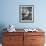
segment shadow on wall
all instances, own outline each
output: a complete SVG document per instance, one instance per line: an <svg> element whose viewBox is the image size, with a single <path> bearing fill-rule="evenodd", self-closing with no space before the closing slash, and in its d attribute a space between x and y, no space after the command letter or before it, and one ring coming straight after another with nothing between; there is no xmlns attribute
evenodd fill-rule
<svg viewBox="0 0 46 46"><path fill-rule="evenodd" d="M0 43L2 43L2 38L3 34L1 34L7 30L4 30L4 28L6 28L4 24L0 24Z"/></svg>

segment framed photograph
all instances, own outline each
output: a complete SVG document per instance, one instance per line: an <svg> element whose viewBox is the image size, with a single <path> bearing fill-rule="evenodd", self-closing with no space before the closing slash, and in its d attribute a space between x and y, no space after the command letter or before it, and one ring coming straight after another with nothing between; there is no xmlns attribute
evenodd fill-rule
<svg viewBox="0 0 46 46"><path fill-rule="evenodd" d="M23 23L23 22L26 23L30 22L34 22L34 5L19 5L19 21Z"/></svg>

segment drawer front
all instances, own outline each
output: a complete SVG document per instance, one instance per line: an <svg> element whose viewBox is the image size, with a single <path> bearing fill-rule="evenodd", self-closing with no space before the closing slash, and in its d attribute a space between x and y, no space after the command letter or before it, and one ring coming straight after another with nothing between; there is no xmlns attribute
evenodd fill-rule
<svg viewBox="0 0 46 46"><path fill-rule="evenodd" d="M32 44L32 46L44 46L44 44Z"/></svg>
<svg viewBox="0 0 46 46"><path fill-rule="evenodd" d="M25 31L24 36L32 36L30 35L35 36L44 36L46 34L43 32L26 32Z"/></svg>
<svg viewBox="0 0 46 46"><path fill-rule="evenodd" d="M23 41L23 36L4 36L3 39L3 43L7 43L5 44L17 42L19 41L19 42Z"/></svg>
<svg viewBox="0 0 46 46"><path fill-rule="evenodd" d="M44 36L32 36L32 44L44 44Z"/></svg>
<svg viewBox="0 0 46 46"><path fill-rule="evenodd" d="M24 36L24 46L31 46L32 42L32 39L31 41L32 37L28 36Z"/></svg>
<svg viewBox="0 0 46 46"><path fill-rule="evenodd" d="M4 32L3 35L6 36L23 36L23 32Z"/></svg>
<svg viewBox="0 0 46 46"><path fill-rule="evenodd" d="M23 46L23 44L2 44L2 46Z"/></svg>

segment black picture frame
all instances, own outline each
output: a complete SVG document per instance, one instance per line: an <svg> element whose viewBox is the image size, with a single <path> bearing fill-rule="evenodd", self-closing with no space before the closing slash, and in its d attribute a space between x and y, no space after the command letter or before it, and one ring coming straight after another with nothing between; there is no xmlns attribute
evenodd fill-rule
<svg viewBox="0 0 46 46"><path fill-rule="evenodd" d="M19 22L26 23L30 23L34 22L34 5L19 5Z"/></svg>

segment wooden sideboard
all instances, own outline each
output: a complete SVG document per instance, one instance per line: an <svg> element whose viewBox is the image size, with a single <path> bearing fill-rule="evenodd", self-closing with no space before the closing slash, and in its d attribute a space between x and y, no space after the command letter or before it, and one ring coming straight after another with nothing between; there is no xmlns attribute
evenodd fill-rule
<svg viewBox="0 0 46 46"><path fill-rule="evenodd" d="M45 37L44 38L45 34L44 32L3 32L3 40L2 45L5 46L44 46L44 43L45 39L44 41Z"/></svg>

